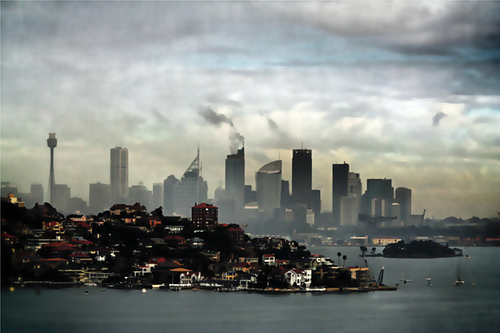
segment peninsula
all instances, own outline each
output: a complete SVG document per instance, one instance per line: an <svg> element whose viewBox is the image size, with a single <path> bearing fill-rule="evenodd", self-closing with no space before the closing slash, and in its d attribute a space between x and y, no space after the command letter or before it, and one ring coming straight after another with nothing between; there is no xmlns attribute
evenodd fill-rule
<svg viewBox="0 0 500 333"><path fill-rule="evenodd" d="M73 215L64 216L48 203L27 210L2 200L2 286L96 286L109 288L130 289L162 288L171 290L188 289L208 289L222 291L279 292L359 292L379 290L396 290L382 285L383 271L377 281L368 267L346 266L347 256L338 253L338 263L321 254L312 254L305 246L285 237L250 237L238 224L226 224L213 221L206 223L177 216L164 216L161 208L149 213L138 203L133 205L117 204L97 216ZM193 207L193 216L199 208L204 212L217 208L204 203Z"/></svg>

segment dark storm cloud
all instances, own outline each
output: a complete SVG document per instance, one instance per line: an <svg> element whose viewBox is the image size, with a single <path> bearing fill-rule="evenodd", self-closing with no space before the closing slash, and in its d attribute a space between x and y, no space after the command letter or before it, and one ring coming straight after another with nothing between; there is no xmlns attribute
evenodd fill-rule
<svg viewBox="0 0 500 333"><path fill-rule="evenodd" d="M93 182L97 174L106 174L99 181L107 181L109 148L118 145L127 146L136 162L131 172L148 184L166 178L165 169L180 176L195 154L197 140L210 149L210 154L203 154L204 176L211 186L223 177L219 158L227 153L228 139L233 153L242 145L244 132L248 146L249 175L282 149L297 148L302 140L315 149L315 166L329 164L332 156L349 161L350 155L361 165L360 172L372 169L370 162L378 159L384 175L391 176L398 161L412 169L414 160L425 161L429 174L438 174L446 167L453 176L456 162L461 158L477 158L477 165L488 164L494 156L498 156L499 64L498 60L499 4L440 1L372 2L368 1L264 3L222 2L59 2L2 2L2 149L2 168L22 182L28 182L27 173L40 182L46 178L46 171L20 169L17 165L45 165L47 132L55 131L60 139L57 156L82 162L68 170L66 179L73 181L72 173L85 172ZM437 131L428 124L438 109L450 114ZM491 183L498 184L497 164L489 164L491 169L483 177ZM37 146L43 151L34 163L27 147ZM327 173L317 179L323 184L328 184ZM88 195L88 184L83 184L84 191L71 193ZM425 202L416 196L426 196L416 189L415 202ZM442 107L443 103L453 104L450 109ZM262 114L254 110L271 110ZM211 105L200 110L198 105Z"/></svg>
<svg viewBox="0 0 500 333"><path fill-rule="evenodd" d="M320 29L332 35L348 39L355 39L359 45L371 45L375 47L384 47L390 50L407 55L451 55L463 48L478 49L498 49L500 26L500 4L496 2L410 2L404 1L378 2L363 2L321 3L301 4L293 6L277 7L277 12L303 25L310 25Z"/></svg>

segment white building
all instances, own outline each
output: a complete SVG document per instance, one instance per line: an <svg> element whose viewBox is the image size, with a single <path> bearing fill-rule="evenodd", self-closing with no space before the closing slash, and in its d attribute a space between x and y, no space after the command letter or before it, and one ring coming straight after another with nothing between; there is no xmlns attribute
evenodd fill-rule
<svg viewBox="0 0 500 333"><path fill-rule="evenodd" d="M294 268L290 270L285 273L285 277L287 281L290 286L295 286L303 288L309 288L311 283L312 277L312 270L306 269L307 270L302 270Z"/></svg>

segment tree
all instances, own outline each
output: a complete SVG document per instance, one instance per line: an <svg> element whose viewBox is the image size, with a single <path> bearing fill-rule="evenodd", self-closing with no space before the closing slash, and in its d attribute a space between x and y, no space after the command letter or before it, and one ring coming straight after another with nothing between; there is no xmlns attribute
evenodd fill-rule
<svg viewBox="0 0 500 333"><path fill-rule="evenodd" d="M340 252L337 253L338 259L338 266L340 266L340 258L342 255L342 253Z"/></svg>
<svg viewBox="0 0 500 333"><path fill-rule="evenodd" d="M366 252L367 252L367 248L364 246L360 246L360 249L362 253L363 258L364 257Z"/></svg>
<svg viewBox="0 0 500 333"><path fill-rule="evenodd" d="M345 262L347 258L346 254L345 256L344 254L342 258L344 262L343 263L343 268L345 268Z"/></svg>

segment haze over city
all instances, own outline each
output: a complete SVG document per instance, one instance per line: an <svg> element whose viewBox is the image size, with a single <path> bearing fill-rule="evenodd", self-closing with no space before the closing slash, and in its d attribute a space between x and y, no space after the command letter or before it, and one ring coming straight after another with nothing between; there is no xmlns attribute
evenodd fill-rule
<svg viewBox="0 0 500 333"><path fill-rule="evenodd" d="M346 1L302 3L221 2L2 2L1 178L28 193L31 183L41 183L47 189L49 178L49 151L46 140L49 132L57 133L58 143L55 152L55 182L69 185L72 195L88 200L89 183L110 183L109 151L117 145L129 149L129 185L142 182L149 188L173 174L180 177L196 155L199 145L204 178L208 183L210 198L224 177L224 160L231 150L245 143L245 183L255 187L255 173L265 164L282 157L283 179L291 180L291 151L302 146L312 150L312 188L321 190L323 210L331 210L332 164L348 162L352 171L360 174L365 191L367 178L391 178L394 187L412 188L414 214L427 209L427 216L490 217L500 209L500 85L499 78L500 2L397 2Z"/></svg>

